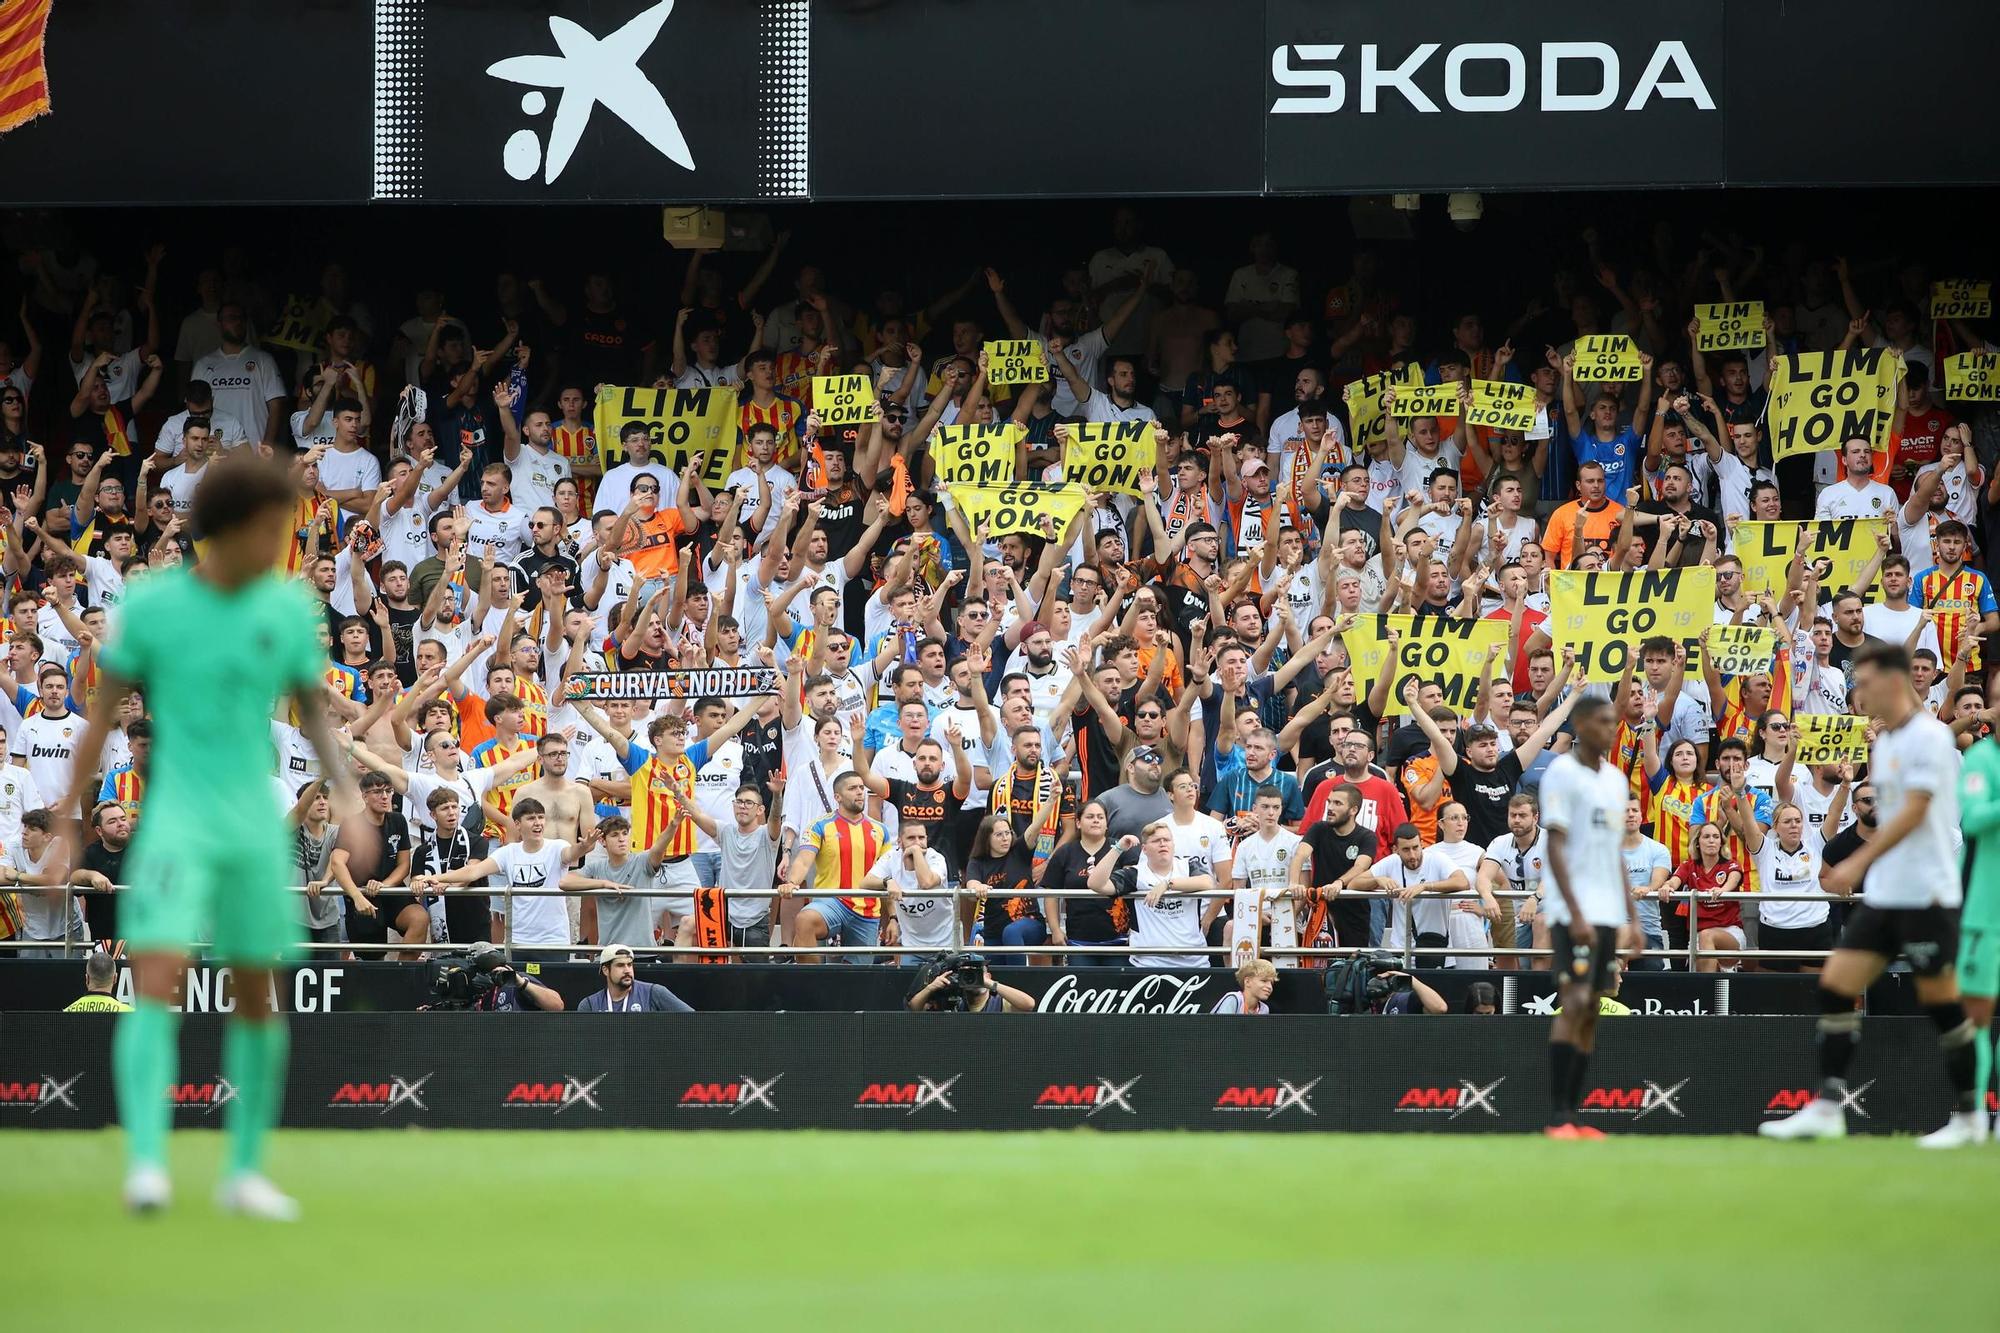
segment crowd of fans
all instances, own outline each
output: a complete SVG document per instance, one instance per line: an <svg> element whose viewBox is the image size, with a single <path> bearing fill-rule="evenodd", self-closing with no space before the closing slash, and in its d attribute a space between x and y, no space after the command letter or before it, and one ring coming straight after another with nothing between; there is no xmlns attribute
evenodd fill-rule
<svg viewBox="0 0 2000 1333"><path fill-rule="evenodd" d="M401 322L372 313L338 264L289 310L240 256L106 255L55 245L21 253L18 324L0 348L0 480L9 614L0 710L12 763L0 777L0 878L16 940L117 943L117 895L121 857L144 810L148 732L142 697L129 706L90 808L49 808L70 787L69 758L126 582L200 555L186 515L209 460L244 447L292 459L298 527L285 567L325 603L326 689L347 752L316 755L287 716L273 717L274 788L297 832L300 908L313 941L363 956L491 939L559 952L627 946L887 945L924 953L977 942L994 955L1180 967L1220 960L1236 887L1257 889L1266 950L1381 945L1482 968L1547 942L1535 904L1544 864L1534 796L1583 690L1613 691L1623 717L1628 875L1658 967L1695 937L1705 967L1740 965L1728 951L1828 949L1837 903L1723 898L1738 888L1803 893L1874 828L1866 766L1792 764L1792 718L1848 710L1846 664L1871 637L1910 645L1932 704L1968 745L1994 724L1980 640L2000 630L2000 608L1980 567L1985 515L2000 493L1995 412L1941 402L1933 369L1949 352L1989 348L1980 329L1924 315L1930 272L1713 238L1618 253L1590 229L1524 309L1420 303L1362 246L1337 281L1309 291L1268 235L1249 236L1243 262L1176 263L1120 208L1104 246L1046 274L987 267L925 307L798 257L788 235L752 261L692 253L678 293L502 276L476 316L423 289ZM1713 565L1717 624L1773 625L1780 650L1761 673L1688 672L1684 645L1648 639L1616 685L1581 685L1572 653L1544 632L1551 569ZM1015 477L1060 481L1069 425L1153 421L1158 463L1133 494L1096 492L1074 522L991 539L940 492L928 443L940 426L1011 421L1022 427ZM1774 463L1764 421L1773 353L1892 346L1904 365L1892 439ZM1390 717L1387 682L1350 675L1345 638L1376 612L1508 621L1468 708L1420 683L1407 716ZM722 488L655 452L645 431L594 439L596 388L659 384L738 393L741 426ZM1743 520L1892 517L1867 576L1841 588L1794 560L1784 586L1748 594L1731 540ZM1358 447L1345 386L1413 366L1428 383L1502 378L1532 386L1535 429L1511 433L1397 411ZM630 702L569 700L574 673L724 667L774 668L775 694ZM1692 354L1693 303L1743 297L1767 303L1766 347L1749 353ZM381 850L364 865L338 844L318 774L355 764ZM1579 383L1576 338L1628 333L1644 356L1638 384ZM880 399L872 424L822 427L811 377L865 373ZM1041 385L989 383L985 340L1036 339L1053 372Z"/></svg>

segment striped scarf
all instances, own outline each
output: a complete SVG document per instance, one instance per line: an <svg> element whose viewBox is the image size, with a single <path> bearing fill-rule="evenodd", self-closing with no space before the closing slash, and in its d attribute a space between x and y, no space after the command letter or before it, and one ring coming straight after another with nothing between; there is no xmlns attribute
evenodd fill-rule
<svg viewBox="0 0 2000 1333"><path fill-rule="evenodd" d="M1054 849L1059 828L1060 801L1055 798L1056 775L1052 767L1041 765L1024 771L1019 764L1011 764L1004 777L1004 783L1000 788L1008 805L1012 805L1016 780L1030 776L1034 784L1036 808L1046 806L1047 813L1040 827L1034 831L1034 843L1031 850L1034 864L1040 866L1048 860Z"/></svg>

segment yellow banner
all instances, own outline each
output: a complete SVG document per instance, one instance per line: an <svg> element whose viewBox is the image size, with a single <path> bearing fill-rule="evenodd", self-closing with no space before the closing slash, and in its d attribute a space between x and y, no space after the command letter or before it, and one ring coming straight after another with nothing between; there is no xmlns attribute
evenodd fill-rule
<svg viewBox="0 0 2000 1333"><path fill-rule="evenodd" d="M1746 521L1736 527L1731 551L1744 565L1743 591L1753 596L1766 592L1780 596L1787 584L1787 570L1798 543L1801 527L1807 531L1808 559L1819 572L1821 589L1834 594L1851 586L1878 549L1877 534L1887 531L1888 518L1823 520L1807 523Z"/></svg>
<svg viewBox="0 0 2000 1333"><path fill-rule="evenodd" d="M624 427L635 422L646 426L653 452L671 467L682 468L688 455L699 452L714 456L734 454L740 412L735 389L725 387L692 389L607 386L599 386L593 426L602 465L607 471L626 459L620 436Z"/></svg>
<svg viewBox="0 0 2000 1333"><path fill-rule="evenodd" d="M967 531L979 539L982 524L989 524L984 536L998 538L1015 532L1041 538L1040 518L1049 516L1059 534L1088 500L1082 487L1067 483L1057 485L1019 482L1000 486L954 485L948 489L952 500L965 516Z"/></svg>
<svg viewBox="0 0 2000 1333"><path fill-rule="evenodd" d="M1769 383L1768 423L1775 458L1839 448L1847 438L1866 438L1876 450L1886 449L1902 367L1901 359L1887 348L1856 349L1840 352L1799 353L1776 357Z"/></svg>
<svg viewBox="0 0 2000 1333"><path fill-rule="evenodd" d="M1700 352L1715 352L1735 350L1756 350L1765 346L1765 307L1761 301L1750 302L1697 303L1695 309L1698 325L1694 349Z"/></svg>
<svg viewBox="0 0 2000 1333"><path fill-rule="evenodd" d="M1495 619L1467 620L1428 616L1373 614L1360 616L1343 637L1358 698L1366 698L1384 670L1394 669L1386 709L1387 715L1404 715L1410 710L1402 695L1410 679L1441 684L1444 705L1464 714L1473 708L1486 658L1492 647L1507 644L1509 622ZM1401 634L1394 661L1391 665L1387 635L1392 628ZM1508 670L1504 663L1496 668L1496 676Z"/></svg>
<svg viewBox="0 0 2000 1333"><path fill-rule="evenodd" d="M1868 758L1865 719L1848 714L1793 713L1795 764L1865 764Z"/></svg>
<svg viewBox="0 0 2000 1333"><path fill-rule="evenodd" d="M1580 336L1574 344L1572 378L1580 383L1604 383L1637 382L1643 377L1644 372L1637 347L1629 336L1617 334L1597 334Z"/></svg>
<svg viewBox="0 0 2000 1333"><path fill-rule="evenodd" d="M822 425L832 427L866 424L874 420L877 413L876 397L870 377L865 374L814 376L811 383L813 409L819 416Z"/></svg>
<svg viewBox="0 0 2000 1333"><path fill-rule="evenodd" d="M2000 354L1981 352L1966 352L1946 358L1942 366L1944 377L1942 396L1961 401L2000 401Z"/></svg>
<svg viewBox="0 0 2000 1333"><path fill-rule="evenodd" d="M1017 466L1019 444L1025 433L1022 427L1011 422L992 425L968 424L939 427L933 434L931 451L936 485L944 487L963 485L1000 485L1014 478Z"/></svg>
<svg viewBox="0 0 2000 1333"><path fill-rule="evenodd" d="M276 329L262 337L263 342L306 352L315 352L331 315L329 308L317 298L307 299L294 295L288 297Z"/></svg>
<svg viewBox="0 0 2000 1333"><path fill-rule="evenodd" d="M1442 383L1437 385L1419 384L1396 387L1392 413L1398 420L1407 420L1425 416L1457 418L1461 412L1457 383Z"/></svg>
<svg viewBox="0 0 2000 1333"><path fill-rule="evenodd" d="M1661 635L1682 644L1691 660L1699 660L1701 631L1714 623L1715 577L1712 568L1678 568L1663 570L1619 571L1549 571L1551 610L1545 629L1558 649L1574 647L1580 679L1615 682L1643 639Z"/></svg>
<svg viewBox="0 0 2000 1333"><path fill-rule="evenodd" d="M1422 383L1422 368L1414 363L1407 363L1395 369L1365 376L1348 384L1343 392L1349 418L1349 432L1353 457L1366 460L1368 448L1383 438L1385 427L1380 398L1392 386L1399 387Z"/></svg>
<svg viewBox="0 0 2000 1333"><path fill-rule="evenodd" d="M1138 476L1156 466L1155 422L1149 421L1082 423L1061 428L1068 436L1065 457L1065 480L1093 491L1114 491L1139 497Z"/></svg>
<svg viewBox="0 0 2000 1333"><path fill-rule="evenodd" d="M984 347L987 358L987 380L990 385L1004 385L1046 382L1049 376L1042 343L1033 339L986 340Z"/></svg>
<svg viewBox="0 0 2000 1333"><path fill-rule="evenodd" d="M1474 379L1472 383L1472 400L1466 418L1471 427L1525 432L1535 429L1536 409L1534 390L1530 384Z"/></svg>
<svg viewBox="0 0 2000 1333"><path fill-rule="evenodd" d="M1933 320L1984 318L1990 316L1992 307L1989 282L1963 279L1934 282L1931 289L1930 316Z"/></svg>
<svg viewBox="0 0 2000 1333"><path fill-rule="evenodd" d="M1730 677L1771 671L1778 645L1777 633L1768 627L1749 625L1716 625L1710 630L1707 648L1708 659L1720 675ZM1691 671L1699 670L1700 663L1691 656L1689 664Z"/></svg>

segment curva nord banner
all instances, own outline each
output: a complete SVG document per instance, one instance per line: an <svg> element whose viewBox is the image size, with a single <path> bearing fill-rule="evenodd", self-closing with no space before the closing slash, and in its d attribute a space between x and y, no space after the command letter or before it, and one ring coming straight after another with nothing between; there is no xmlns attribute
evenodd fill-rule
<svg viewBox="0 0 2000 1333"><path fill-rule="evenodd" d="M605 1016L599 1014L316 1015L295 1020L283 1123L292 1127L643 1128L1207 1129L1212 1130L1534 1132L1546 1119L1546 1027L1479 1017L1325 1020L1231 1017L1189 1023L1159 1014L1109 1024L1084 1016L1026 1017L863 1013ZM1642 1133L1742 1134L1803 1104L1817 1080L1810 1020L1770 1017L1718 1026L1694 1018L1605 1023L1579 1114L1604 1129ZM0 1020L0 1128L90 1129L113 1121L108 1049L113 1023L100 1015L26 1014ZM1927 1131L1942 1121L1951 1099L1927 1020L1871 1020L1852 1079L1846 1114L1851 1132ZM168 1091L179 1128L218 1127L237 1092L222 1071L220 1019L198 1016L185 1024L178 1080Z"/></svg>
<svg viewBox="0 0 2000 1333"><path fill-rule="evenodd" d="M1526 9L1450 0L1411 10L1347 0L1100 0L1066 7L985 0L341 0L255 5L235 0L19 0L0 34L23 101L0 100L0 159L17 203L718 202L765 199L972 198L1814 184L1985 184L2000 180L2000 160L1973 135L1909 135L1870 98L1822 98L1805 114L1780 70L1849 68L1859 41L1875 67L1925 70L1926 110L1937 124L1983 124L1983 57L2000 39L2000 9L1945 0L1912 0L1889 21L1864 1L1691 0L1670 10L1555 0ZM1005 133L1015 152L971 151L930 131L942 122ZM129 132L134 93L145 97L152 135ZM301 52L311 52L310 88L296 81ZM1005 76L967 78L968 60ZM227 68L227 80L186 74Z"/></svg>

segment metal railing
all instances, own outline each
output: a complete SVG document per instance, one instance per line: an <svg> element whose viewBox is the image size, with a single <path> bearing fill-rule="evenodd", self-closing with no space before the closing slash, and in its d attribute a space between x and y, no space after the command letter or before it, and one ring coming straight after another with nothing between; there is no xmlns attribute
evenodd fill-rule
<svg viewBox="0 0 2000 1333"><path fill-rule="evenodd" d="M501 945L510 961L516 949L543 954L594 948L581 943L540 943L513 939L514 898L607 899L685 897L699 890L666 892L599 889L523 888L504 885L454 887L427 891L420 897L502 899L508 931ZM791 945L775 938L766 945L628 945L636 956L664 959L718 957L784 960L806 955L866 958L901 957L928 946L890 945ZM988 952L1066 957L1218 956L1225 966L1236 950L1231 944L1190 946L1009 944L986 940L978 946ZM0 940L0 961L24 951L60 948L62 958L81 957L98 943L77 936L74 899L114 895L131 887L120 885L111 890L71 886L23 886L18 892L63 895L65 932L62 940ZM1642 950L1640 958L1684 957L1691 973L1703 958L1823 961L1832 951L1749 948L1703 951L1692 914L1686 950ZM1427 957L1549 958L1553 950L1485 945L1418 946L1407 921L1401 953L1406 968ZM298 948L308 953L432 953L464 947L474 941L387 941L304 942ZM1859 900L1821 893L1685 892L1647 898L1661 905L1663 922L1667 902L1851 902ZM819 897L888 899L891 890L785 889L727 889L729 897L807 901ZM1276 960L1328 960L1384 951L1376 945L1299 946L1270 947L1261 953ZM898 891L896 897L952 900L953 948L966 947L960 906L982 896L960 885L944 884L933 890ZM1474 890L1407 897L1386 890L1342 890L1338 898L1398 902L1480 902L1482 896ZM1036 889L1019 897L1105 902L1111 899L1090 890ZM1175 893L1173 897L1234 900L1236 890L1222 888ZM1517 890L1496 890L1491 895L1497 902L1542 901L1544 895ZM329 885L320 893L346 900L345 891ZM287 893L308 894L306 886L290 886ZM395 886L393 891L410 897L408 886Z"/></svg>

